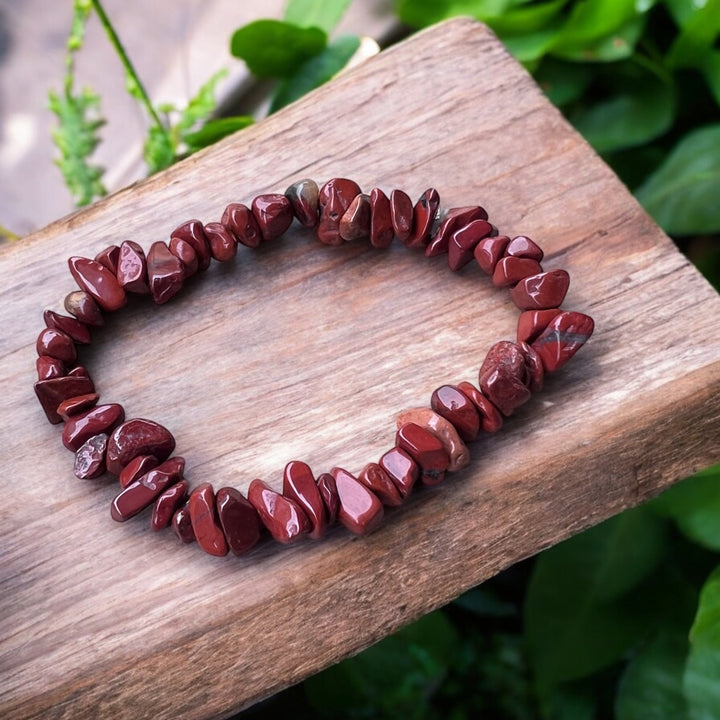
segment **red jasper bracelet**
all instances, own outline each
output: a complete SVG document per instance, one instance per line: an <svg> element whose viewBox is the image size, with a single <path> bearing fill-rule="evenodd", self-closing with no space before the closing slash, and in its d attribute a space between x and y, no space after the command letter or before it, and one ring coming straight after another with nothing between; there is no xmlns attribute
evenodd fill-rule
<svg viewBox="0 0 720 720"><path fill-rule="evenodd" d="M439 196L433 188L426 191L414 206L405 192L394 189L389 197L377 187L367 196L354 181L335 177L320 187L310 179L292 184L284 194L262 194L248 206L236 202L227 206L220 222L186 221L172 232L169 243L155 241L146 254L133 240L110 246L91 259L71 256L68 267L79 288L64 299L69 316L45 310L45 328L37 338L37 396L51 424L64 422L62 442L75 456L74 474L81 479L94 479L108 472L117 475L122 489L110 504L113 519L123 522L152 505L151 528L156 531L171 525L182 542L196 541L210 555L244 554L258 542L264 527L280 543L289 543L304 535L317 539L338 520L353 533L364 534L374 529L383 517L383 506L400 506L418 480L432 486L469 463L468 445L481 432L496 432L506 417L543 387L544 374L560 369L591 336L594 325L590 316L560 309L570 282L566 270L542 271L543 250L527 236L500 236L481 206L454 208L438 218ZM517 328L517 342L501 341L492 346L480 367L478 384L442 385L431 394L430 407L408 410L398 415L395 445L356 476L339 467L315 477L307 464L293 460L284 469L282 494L256 479L250 484L247 498L231 486L215 490L206 482L189 491L182 457L171 457L176 443L170 431L153 421L138 418L126 420L121 404L97 405L99 397L87 370L77 363L77 346L91 342L90 327L103 326L103 312L113 312L126 305L127 293L148 294L157 305L171 300L189 277L208 268L212 259L223 263L234 259L239 244L252 248L281 236L296 218L306 228L315 228L319 241L330 246L368 238L374 248L387 248L395 238L430 257L446 254L449 266L455 272L474 260L497 287L509 287L512 300L521 311Z"/></svg>

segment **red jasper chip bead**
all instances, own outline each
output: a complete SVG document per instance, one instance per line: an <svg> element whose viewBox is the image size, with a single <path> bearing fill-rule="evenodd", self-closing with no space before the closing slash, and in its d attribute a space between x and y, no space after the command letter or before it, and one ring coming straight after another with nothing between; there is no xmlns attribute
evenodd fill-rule
<svg viewBox="0 0 720 720"><path fill-rule="evenodd" d="M396 435L396 446L405 451L416 461L420 469L420 477L423 483L427 485L438 484L444 480L446 471L450 463L450 459L441 441L434 435L422 427L414 423L407 423L398 429Z"/></svg>
<svg viewBox="0 0 720 720"><path fill-rule="evenodd" d="M529 390L533 393L541 391L544 383L544 369L539 354L528 344L524 342L519 344L525 360L527 375L527 382Z"/></svg>
<svg viewBox="0 0 720 720"><path fill-rule="evenodd" d="M439 195L434 188L429 188L420 197L414 207L412 231L410 235L404 242L408 248L423 248L430 242L430 235L439 205L440 201Z"/></svg>
<svg viewBox="0 0 720 720"><path fill-rule="evenodd" d="M504 287L516 284L524 278L529 276L538 274L542 272L542 268L537 261L527 258L521 258L510 256L505 256L499 260L492 275L492 281L495 286L500 287Z"/></svg>
<svg viewBox="0 0 720 720"><path fill-rule="evenodd" d="M216 504L218 517L230 551L237 556L245 554L256 545L260 538L262 524L256 510L244 496L236 488L224 487L218 490L216 496Z"/></svg>
<svg viewBox="0 0 720 720"><path fill-rule="evenodd" d="M403 500L407 498L419 476L419 469L417 464L409 454L400 448L395 447L382 455L378 462L381 468L386 472L397 488Z"/></svg>
<svg viewBox="0 0 720 720"><path fill-rule="evenodd" d="M317 183L311 179L304 179L294 183L287 188L285 195L291 203L294 216L297 218L301 225L307 228L314 228L318 222L318 203L319 189Z"/></svg>
<svg viewBox="0 0 720 720"><path fill-rule="evenodd" d="M546 372L554 372L563 366L584 344L592 334L594 327L594 322L592 318L584 314L576 312L561 312L552 320L531 346L539 355Z"/></svg>
<svg viewBox="0 0 720 720"><path fill-rule="evenodd" d="M208 554L220 557L228 554L228 546L217 515L214 491L210 483L204 482L191 492L188 502L191 523L195 537L199 546Z"/></svg>
<svg viewBox="0 0 720 720"><path fill-rule="evenodd" d="M538 310L529 310L521 313L518 320L517 330L516 334L518 343L524 342L531 343L538 337L547 326L553 318L560 314L561 310L557 308L552 309Z"/></svg>
<svg viewBox="0 0 720 720"><path fill-rule="evenodd" d="M127 487L132 483L144 475L159 464L159 460L155 457L151 455L141 455L132 459L122 470L119 475L119 483L122 489Z"/></svg>
<svg viewBox="0 0 720 720"><path fill-rule="evenodd" d="M329 473L323 473L317 477L316 483L324 503L327 513L328 526L334 525L337 519L339 508L339 498L334 477Z"/></svg>
<svg viewBox="0 0 720 720"><path fill-rule="evenodd" d="M352 241L368 238L370 234L371 217L370 200L368 195L361 193L356 196L340 220L339 229L340 236L343 240Z"/></svg>
<svg viewBox="0 0 720 720"><path fill-rule="evenodd" d="M151 516L150 525L152 531L158 531L170 526L173 517L179 508L185 505L187 499L188 481L183 479L168 488L158 496L154 503Z"/></svg>
<svg viewBox="0 0 720 720"><path fill-rule="evenodd" d="M487 237L480 241L474 250L474 257L483 272L488 275L493 275L496 267L503 255L510 240L506 235L498 235L494 237Z"/></svg>
<svg viewBox="0 0 720 720"><path fill-rule="evenodd" d="M80 479L93 479L98 477L105 473L105 455L108 439L108 435L104 433L100 433L89 438L79 447L75 455L74 468L74 474Z"/></svg>
<svg viewBox="0 0 720 720"><path fill-rule="evenodd" d="M326 530L327 524L325 505L311 470L306 463L299 461L291 461L286 465L283 475L283 496L297 503L309 519L311 526L310 537L314 539L320 539Z"/></svg>
<svg viewBox="0 0 720 720"><path fill-rule="evenodd" d="M65 367L63 362L56 358L45 355L40 355L36 361L36 367L38 380L43 380L65 376Z"/></svg>
<svg viewBox="0 0 720 720"><path fill-rule="evenodd" d="M529 258L541 262L543 258L544 254L542 250L534 241L527 237L521 235L513 238L508 244L505 250L505 254L511 256Z"/></svg>
<svg viewBox="0 0 720 720"><path fill-rule="evenodd" d="M126 241L121 244L120 249L117 270L117 278L120 285L124 290L135 294L146 295L150 293L147 272L147 263L144 251L140 245L132 241Z"/></svg>
<svg viewBox="0 0 720 720"><path fill-rule="evenodd" d="M35 392L49 422L55 424L62 422L63 418L57 412L58 406L65 400L82 395L94 393L95 389L92 381L89 377L83 376L68 375L66 376L39 381L34 384Z"/></svg>
<svg viewBox="0 0 720 720"><path fill-rule="evenodd" d="M100 327L105 323L99 306L88 293L81 291L73 291L66 296L64 300L64 306L67 312L76 317L77 320L91 326Z"/></svg>
<svg viewBox="0 0 720 720"><path fill-rule="evenodd" d="M523 279L510 291L510 296L517 307L522 310L535 310L558 308L564 299L569 287L570 277L566 270L559 269L530 276Z"/></svg>
<svg viewBox="0 0 720 720"><path fill-rule="evenodd" d="M511 415L514 410L530 398L530 391L526 384L527 378L527 370L523 353L519 345L508 341L500 341L492 346L481 366L479 373L479 385L482 392L505 416Z"/></svg>
<svg viewBox="0 0 720 720"><path fill-rule="evenodd" d="M487 237L493 230L493 226L485 220L475 220L456 231L450 238L448 246L448 262L449 268L453 271L457 271L473 260L475 248L483 238Z"/></svg>
<svg viewBox="0 0 720 720"><path fill-rule="evenodd" d="M492 433L496 432L501 429L503 422L503 418L500 412L487 397L484 396L481 391L469 382L464 381L458 384L457 388L471 400L477 409L480 417L480 429L485 432Z"/></svg>
<svg viewBox="0 0 720 720"><path fill-rule="evenodd" d="M470 442L476 439L480 429L480 417L477 409L469 398L455 386L449 385L443 385L435 390L431 397L431 408L437 413L450 422L456 429L462 440Z"/></svg>
<svg viewBox="0 0 720 720"><path fill-rule="evenodd" d="M251 482L248 491L248 499L259 515L264 525L275 540L283 544L292 543L311 531L312 527L309 519L297 503L273 490L258 478Z"/></svg>
<svg viewBox="0 0 720 720"><path fill-rule="evenodd" d="M339 226L343 216L356 196L361 193L360 187L354 181L343 178L334 178L324 183L319 192L318 201L320 214L317 229L317 236L320 242L327 245L335 246L343 244L344 240L340 235Z"/></svg>
<svg viewBox="0 0 720 720"><path fill-rule="evenodd" d="M127 300L126 293L118 282L115 274L99 262L82 257L74 256L67 260L71 274L81 289L89 294L97 303L101 309L110 312L118 310L126 304Z"/></svg>
<svg viewBox="0 0 720 720"><path fill-rule="evenodd" d="M391 192L390 200L391 206L391 220L395 236L404 244L408 239L412 231L413 215L413 205L409 196L402 190L396 189Z"/></svg>
<svg viewBox="0 0 720 720"><path fill-rule="evenodd" d="M377 496L349 472L336 466L330 471L335 480L339 499L339 505L338 520L352 533L360 535L372 532L381 523L384 513L383 506Z"/></svg>
<svg viewBox="0 0 720 720"><path fill-rule="evenodd" d="M122 423L112 434L108 443L107 458L107 467L110 472L119 476L124 467L139 455L152 455L160 462L168 458L175 448L175 440L171 433L164 427L153 421L139 418L135 418Z"/></svg>
<svg viewBox="0 0 720 720"><path fill-rule="evenodd" d="M76 348L72 338L62 331L51 328L45 328L38 336L36 343L36 349L39 356L46 356L53 357L68 365L72 365L77 358Z"/></svg>
<svg viewBox="0 0 720 720"><path fill-rule="evenodd" d="M208 239L211 254L214 259L219 262L228 262L236 257L238 242L235 235L222 224L215 222L205 224L204 228L205 234Z"/></svg>
<svg viewBox="0 0 720 720"><path fill-rule="evenodd" d="M88 344L92 341L89 327L85 324L72 317L61 315L50 310L45 310L43 316L44 321L47 327L59 330L70 336L76 344Z"/></svg>
<svg viewBox="0 0 720 720"><path fill-rule="evenodd" d="M157 241L151 245L147 258L148 281L153 302L160 304L166 303L182 289L184 273L182 264L178 257L171 253L168 246L163 241Z"/></svg>
<svg viewBox="0 0 720 720"><path fill-rule="evenodd" d="M251 209L260 229L263 240L268 241L278 238L290 227L293 219L293 213L292 206L288 198L282 194L263 194L254 198Z"/></svg>
<svg viewBox="0 0 720 720"><path fill-rule="evenodd" d="M260 228L254 215L250 209L245 205L241 203L231 203L225 209L220 222L236 237L238 242L247 247L252 248L257 248L261 242L262 236Z"/></svg>
<svg viewBox="0 0 720 720"><path fill-rule="evenodd" d="M78 415L72 416L67 420L63 429L62 438L63 445L68 449L74 452L89 438L100 433L108 434L124 421L124 409L120 404L112 404L100 405Z"/></svg>
<svg viewBox="0 0 720 720"><path fill-rule="evenodd" d="M357 479L377 496L382 503L387 506L399 506L404 501L397 487L393 481L383 468L377 463L368 463L359 474Z"/></svg>
<svg viewBox="0 0 720 720"><path fill-rule="evenodd" d="M192 245L187 241L177 237L173 237L170 241L169 246L170 252L176 256L181 261L184 272L183 277L187 278L192 276L198 272L199 264L197 253Z"/></svg>
<svg viewBox="0 0 720 720"><path fill-rule="evenodd" d="M379 249L387 248L391 245L394 235L391 213L391 206L390 201L386 194L379 188L374 188L370 194L370 241L372 246Z"/></svg>
<svg viewBox="0 0 720 720"><path fill-rule="evenodd" d="M78 415L95 406L99 398L98 393L90 393L70 398L60 403L57 408L57 412L64 421L68 420L72 417Z"/></svg>
<svg viewBox="0 0 720 720"><path fill-rule="evenodd" d="M449 209L447 213L425 249L425 253L426 257L433 257L447 253L451 236L457 231L476 220L487 220L488 217L486 211L481 206L466 206L462 207Z"/></svg>
<svg viewBox="0 0 720 720"><path fill-rule="evenodd" d="M172 519L172 527L175 534L183 543L188 544L196 541L195 535L192 526L189 509L187 504L177 510Z"/></svg>
<svg viewBox="0 0 720 720"><path fill-rule="evenodd" d="M211 260L211 256L208 242L204 232L202 221L195 219L191 219L178 226L171 234L171 242L175 239L186 241L191 245L197 254L198 264L198 271L204 271L209 267Z"/></svg>
<svg viewBox="0 0 720 720"><path fill-rule="evenodd" d="M118 245L111 245L98 253L93 259L98 262L108 269L115 276L117 272L120 249Z"/></svg>

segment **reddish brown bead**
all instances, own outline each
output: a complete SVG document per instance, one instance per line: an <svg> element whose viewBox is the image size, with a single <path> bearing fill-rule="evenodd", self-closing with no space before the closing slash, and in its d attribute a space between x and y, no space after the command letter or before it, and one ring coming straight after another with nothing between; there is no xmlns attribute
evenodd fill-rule
<svg viewBox="0 0 720 720"><path fill-rule="evenodd" d="M480 418L480 429L489 433L497 432L502 427L503 421L502 415L492 402L480 392L480 390L468 382L464 381L458 384L458 389L470 399L478 410Z"/></svg>
<svg viewBox="0 0 720 720"><path fill-rule="evenodd" d="M530 397L530 391L527 386L527 370L524 357L520 345L507 341L500 341L491 347L479 371L479 385L482 392L505 416L509 416L519 406L526 402Z"/></svg>
<svg viewBox="0 0 720 720"><path fill-rule="evenodd" d="M518 308L522 310L533 310L550 309L559 307L566 295L571 280L566 270L559 269L530 276L523 279L510 291L511 298Z"/></svg>
<svg viewBox="0 0 720 720"><path fill-rule="evenodd" d="M517 343L525 342L532 343L548 325L548 323L562 311L558 308L542 310L530 310L521 313L518 320L517 331Z"/></svg>
<svg viewBox="0 0 720 720"><path fill-rule="evenodd" d="M361 189L354 181L343 178L333 178L325 183L320 190L318 198L320 215L317 230L317 236L320 242L329 245L340 245L344 242L339 233L339 227L340 221L355 197L361 193Z"/></svg>
<svg viewBox="0 0 720 720"><path fill-rule="evenodd" d="M146 295L150 293L147 271L147 263L144 251L140 245L133 241L126 241L121 244L120 249L117 272L118 282L125 291L137 294Z"/></svg>
<svg viewBox="0 0 720 720"><path fill-rule="evenodd" d="M39 356L46 356L53 357L68 365L72 365L77 358L77 354L74 342L68 335L61 331L51 328L45 328L39 333L36 343L36 349Z"/></svg>
<svg viewBox="0 0 720 720"><path fill-rule="evenodd" d="M502 258L510 239L504 235L493 236L487 237L480 241L474 250L474 257L483 272L488 275L493 275L498 262Z"/></svg>
<svg viewBox="0 0 720 720"><path fill-rule="evenodd" d="M151 455L141 455L132 459L122 470L119 475L119 485L124 489L144 475L159 464L158 459Z"/></svg>
<svg viewBox="0 0 720 720"><path fill-rule="evenodd" d="M489 235L493 230L493 226L485 220L475 220L456 231L450 238L448 246L448 262L449 268L453 271L457 271L472 261L474 250L481 240Z"/></svg>
<svg viewBox="0 0 720 720"><path fill-rule="evenodd" d="M441 442L437 437L427 430L414 423L408 423L397 429L396 437L396 445L407 452L417 463L420 469L420 477L424 484L431 485L437 484L443 480L450 461L450 459Z"/></svg>
<svg viewBox="0 0 720 720"><path fill-rule="evenodd" d="M299 461L291 461L286 465L283 475L283 495L287 498L296 502L309 519L311 525L310 538L317 539L322 537L326 529L327 523L325 506L311 470L306 463Z"/></svg>
<svg viewBox="0 0 720 720"><path fill-rule="evenodd" d="M533 393L541 391L544 383L544 369L539 354L528 344L523 341L520 345L526 363L527 375L527 382L529 390Z"/></svg>
<svg viewBox="0 0 720 720"><path fill-rule="evenodd" d="M577 312L562 312L551 320L547 327L531 345L537 352L541 359L545 372L554 372L564 365L584 344L592 334L594 327L594 322L591 317Z"/></svg>
<svg viewBox="0 0 720 720"><path fill-rule="evenodd" d="M542 268L537 261L527 258L520 258L509 256L505 256L498 261L492 276L492 281L495 286L500 287L504 287L516 284L526 277L538 274L542 272Z"/></svg>
<svg viewBox="0 0 720 720"><path fill-rule="evenodd" d="M67 375L71 377L81 377L90 378L89 372L88 372L86 367L81 365L77 365L68 371Z"/></svg>
<svg viewBox="0 0 720 720"><path fill-rule="evenodd" d="M334 477L329 473L323 473L317 477L316 483L324 503L327 513L328 526L334 525L337 519L337 515L339 510L339 498Z"/></svg>
<svg viewBox="0 0 720 720"><path fill-rule="evenodd" d="M101 309L110 312L118 310L126 304L127 300L125 292L118 282L116 276L109 270L98 262L83 257L73 256L68 261L71 274L81 289L89 294L97 303Z"/></svg>
<svg viewBox="0 0 720 720"><path fill-rule="evenodd" d="M124 420L124 410L120 404L112 404L100 405L77 415L72 416L67 420L63 429L62 438L63 445L69 450L74 452L91 437L101 433L109 434L114 429Z"/></svg>
<svg viewBox="0 0 720 720"><path fill-rule="evenodd" d="M370 233L371 216L370 199L368 195L360 193L353 199L348 208L341 218L339 225L339 234L342 239L348 241L353 241L369 237Z"/></svg>
<svg viewBox="0 0 720 720"><path fill-rule="evenodd" d="M440 441L449 459L447 471L454 472L468 466L470 459L470 453L467 447L460 437L455 427L447 420L429 408L423 407L403 411L395 418L398 429L408 424L415 424L428 431Z"/></svg>
<svg viewBox="0 0 720 720"><path fill-rule="evenodd" d="M133 459L140 455L152 455L160 462L164 461L171 454L175 447L175 439L167 429L155 422L150 420L135 418L125 422L113 432L108 443L107 458L107 467L110 472L119 476L123 468Z"/></svg>
<svg viewBox="0 0 720 720"><path fill-rule="evenodd" d="M284 544L288 544L293 542L303 535L309 533L311 529L311 523L299 505L268 487L263 481L256 479L251 482L248 492L248 499L258 513L264 525L276 541Z"/></svg>
<svg viewBox="0 0 720 720"><path fill-rule="evenodd" d="M171 234L171 243L173 239L181 239L189 243L196 252L198 260L198 271L204 271L209 267L211 260L211 256L208 242L204 232L202 221L195 219L191 219L177 227Z"/></svg>
<svg viewBox="0 0 720 720"><path fill-rule="evenodd" d="M63 377L66 373L64 363L59 359L45 355L40 355L36 361L36 367L38 380L44 380L52 378Z"/></svg>
<svg viewBox="0 0 720 720"><path fill-rule="evenodd" d="M168 488L158 496L154 503L151 516L150 525L152 531L158 531L167 527L171 524L173 517L179 508L185 505L187 498L188 482L183 479Z"/></svg>
<svg viewBox="0 0 720 720"><path fill-rule="evenodd" d="M380 249L388 247L392 242L394 235L391 214L391 206L390 201L385 193L379 188L375 188L371 191L370 198L370 241L372 246Z"/></svg>
<svg viewBox="0 0 720 720"><path fill-rule="evenodd" d="M446 419L456 428L462 440L471 442L475 440L479 432L480 426L480 419L477 409L469 398L456 387L451 385L443 385L435 390L431 397L431 406L433 410Z"/></svg>
<svg viewBox="0 0 720 720"><path fill-rule="evenodd" d="M228 262L236 257L238 243L235 235L222 224L215 222L211 222L204 225L204 231L209 243L211 254L214 259L219 262Z"/></svg>
<svg viewBox="0 0 720 720"><path fill-rule="evenodd" d="M541 248L533 241L528 237L520 235L513 238L508 244L505 250L506 255L518 257L529 258L541 262L543 258L544 254Z"/></svg>
<svg viewBox="0 0 720 720"><path fill-rule="evenodd" d="M116 245L111 245L98 253L93 259L98 262L108 269L113 275L116 275L118 267L120 248Z"/></svg>
<svg viewBox="0 0 720 720"><path fill-rule="evenodd" d="M259 541L262 524L256 510L242 494L234 488L225 487L218 490L216 497L216 504L219 520L228 545L231 552L237 556L247 553Z"/></svg>
<svg viewBox="0 0 720 720"><path fill-rule="evenodd" d="M170 241L169 246L170 252L174 254L181 261L183 268L183 274L184 278L190 277L198 272L199 266L197 253L192 245L187 241L181 238L173 237Z"/></svg>
<svg viewBox="0 0 720 720"><path fill-rule="evenodd" d="M206 482L201 484L191 492L188 502L190 517L195 537L199 546L208 554L219 557L224 556L228 553L228 546L217 516L214 491L211 484Z"/></svg>
<svg viewBox="0 0 720 720"><path fill-rule="evenodd" d="M105 474L105 455L108 438L108 434L102 433L89 438L77 449L74 464L74 474L80 479L93 479Z"/></svg>
<svg viewBox="0 0 720 720"><path fill-rule="evenodd" d="M245 205L241 203L231 203L226 207L221 220L221 224L225 226L237 238L238 242L249 248L258 248L262 238L260 228L254 215L250 209Z"/></svg>
<svg viewBox="0 0 720 720"><path fill-rule="evenodd" d="M252 212L259 226L263 240L268 241L275 239L283 235L290 226L293 219L293 212L291 203L285 195L272 193L256 196L252 202Z"/></svg>
<svg viewBox="0 0 720 720"><path fill-rule="evenodd" d="M378 463L394 483L398 489L402 498L405 499L410 493L419 475L419 470L417 464L408 453L398 447L394 447L383 455L379 460Z"/></svg>
<svg viewBox="0 0 720 720"><path fill-rule="evenodd" d="M68 376L53 378L36 382L33 387L50 423L57 424L63 420L57 411L58 407L64 400L85 394L94 393L95 389L92 380L87 377Z"/></svg>
<svg viewBox="0 0 720 720"><path fill-rule="evenodd" d="M476 220L487 220L488 217L486 211L481 206L464 206L466 207L452 208L448 210L440 225L432 237L425 250L426 257L432 257L447 253L451 236L457 231Z"/></svg>
<svg viewBox="0 0 720 720"><path fill-rule="evenodd" d="M111 504L111 517L118 522L123 522L137 514L154 503L155 499L169 487L179 481L182 477L185 463L183 457L175 457L165 461L139 478L118 493Z"/></svg>
<svg viewBox="0 0 720 720"><path fill-rule="evenodd" d="M356 479L373 492L384 505L391 506L397 506L401 504L403 499L398 489L390 477L378 463L367 463Z"/></svg>
<svg viewBox="0 0 720 720"><path fill-rule="evenodd" d="M175 534L183 543L187 544L195 542L196 538L193 530L188 506L186 505L177 510L174 515L172 521L172 527Z"/></svg>
<svg viewBox="0 0 720 720"><path fill-rule="evenodd" d="M311 179L304 179L294 183L287 188L285 195L291 204L294 215L303 226L307 228L312 228L316 226L318 222L318 201L319 189L316 182Z"/></svg>
<svg viewBox="0 0 720 720"><path fill-rule="evenodd" d="M89 344L91 340L90 330L86 324L72 317L61 315L50 310L45 310L43 315L44 321L47 327L59 330L67 334L77 344Z"/></svg>
<svg viewBox="0 0 720 720"><path fill-rule="evenodd" d="M340 503L338 515L339 521L349 530L355 534L366 534L371 532L381 523L384 513L383 506L378 497L360 482L349 472L336 466L330 471L335 480Z"/></svg>
<svg viewBox="0 0 720 720"><path fill-rule="evenodd" d="M157 304L165 304L182 289L184 271L182 264L178 258L171 253L167 245L160 240L151 245L147 257L148 282L152 299Z"/></svg>
<svg viewBox="0 0 720 720"><path fill-rule="evenodd" d="M391 192L390 200L391 208L391 220L395 236L404 244L410 236L412 231L413 215L413 206L410 197L402 190L396 189Z"/></svg>
<svg viewBox="0 0 720 720"><path fill-rule="evenodd" d="M58 415L66 422L69 418L80 414L95 406L99 398L98 393L90 393L70 398L60 403L57 408Z"/></svg>
<svg viewBox="0 0 720 720"><path fill-rule="evenodd" d="M78 321L97 327L102 326L104 322L100 309L98 305L89 294L83 291L73 291L66 296L64 300L64 306L67 312L76 317Z"/></svg>
<svg viewBox="0 0 720 720"><path fill-rule="evenodd" d="M439 205L440 201L439 195L434 188L429 188L420 197L414 207L412 231L404 243L408 248L424 248L428 243L430 239L430 235Z"/></svg>

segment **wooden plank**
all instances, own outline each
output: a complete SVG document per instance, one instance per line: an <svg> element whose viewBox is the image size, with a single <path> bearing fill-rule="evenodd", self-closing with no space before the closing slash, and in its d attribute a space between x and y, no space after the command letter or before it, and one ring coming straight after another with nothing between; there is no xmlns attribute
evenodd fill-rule
<svg viewBox="0 0 720 720"><path fill-rule="evenodd" d="M720 459L720 356L719 299L483 25L458 19L413 37L261 124L160 175L54 224L4 251L1 365L5 380L3 522L0 526L0 714L4 718L114 717L209 718L240 708L359 650L518 560L660 491L679 478ZM322 543L302 543L285 549L267 543L245 558L214 559L148 530L145 520L118 526L108 518L113 485L74 480L68 455L32 397L34 345L42 310L73 287L64 262L70 254L92 255L111 241L132 238L147 246L185 218L217 219L226 203L285 187L300 176L324 177L353 176L365 187L403 188L415 196L436 185L446 207L481 201L502 231L533 235L547 251L547 268L566 267L574 280L565 306L593 314L598 328L587 348L494 436L474 444L472 466L440 486L419 492L368 538L355 538L339 528ZM392 445L395 412L427 402L433 389L446 381L472 380L489 345L514 335L517 310L470 267L457 275L400 247L376 253L359 244L327 249L294 231L256 253L243 251L233 267L218 267L159 310L139 302L110 320L85 358L105 400L123 402L129 416L149 416L173 429L191 481L246 487L257 476L278 487L284 462L304 458L318 473L338 463L354 472Z"/></svg>

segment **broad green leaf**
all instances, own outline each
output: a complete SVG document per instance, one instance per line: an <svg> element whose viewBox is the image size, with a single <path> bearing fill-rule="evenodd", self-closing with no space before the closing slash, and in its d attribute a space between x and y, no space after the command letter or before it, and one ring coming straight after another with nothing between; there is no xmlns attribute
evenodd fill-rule
<svg viewBox="0 0 720 720"><path fill-rule="evenodd" d="M568 2L568 0L548 0L550 1L510 9L489 21L490 25L500 36L532 33L542 30L550 21L554 19Z"/></svg>
<svg viewBox="0 0 720 720"><path fill-rule="evenodd" d="M683 26L681 33L677 36L671 47L666 60L670 67L694 67L703 68L706 54L712 50L714 43L720 33L720 0L707 0L700 9L687 19Z"/></svg>
<svg viewBox="0 0 720 720"><path fill-rule="evenodd" d="M318 27L329 35L342 17L352 0L288 0L284 15L284 21L303 27Z"/></svg>
<svg viewBox="0 0 720 720"><path fill-rule="evenodd" d="M406 24L416 28L426 27L451 17L466 15L482 20L499 17L510 8L513 0L398 0L397 5L397 12L401 21Z"/></svg>
<svg viewBox="0 0 720 720"><path fill-rule="evenodd" d="M361 40L356 36L341 36L334 40L318 55L308 60L299 67L294 75L288 78L279 85L273 97L270 112L274 112L299 98L328 81L343 68L358 49Z"/></svg>
<svg viewBox="0 0 720 720"><path fill-rule="evenodd" d="M645 16L638 16L631 19L608 34L580 43L571 35L555 43L551 50L553 55L565 59L580 62L610 62L625 59L631 57L643 32L645 24Z"/></svg>
<svg viewBox="0 0 720 720"><path fill-rule="evenodd" d="M227 69L222 69L211 76L209 80L202 85L194 96L189 101L186 107L182 110L178 121L176 127L180 137L184 137L184 134L190 130L199 122L206 119L216 108L215 92L218 82L227 76Z"/></svg>
<svg viewBox="0 0 720 720"><path fill-rule="evenodd" d="M503 41L509 52L519 61L527 64L540 59L544 56L553 45L559 29L556 27L549 27L538 31L525 34L502 37Z"/></svg>
<svg viewBox="0 0 720 720"><path fill-rule="evenodd" d="M171 136L166 129L154 124L149 127L147 136L143 150L143 156L148 168L150 175L168 167L174 163L176 159L176 149Z"/></svg>
<svg viewBox="0 0 720 720"><path fill-rule="evenodd" d="M702 10L703 5L702 1L694 0L664 0L664 4L679 27L683 27L698 11Z"/></svg>
<svg viewBox="0 0 720 720"><path fill-rule="evenodd" d="M232 117L213 119L206 122L199 130L185 135L184 140L190 152L194 152L215 143L227 136L254 123L252 116L234 116Z"/></svg>
<svg viewBox="0 0 720 720"><path fill-rule="evenodd" d="M540 709L542 717L546 720L593 720L597 717L598 694L592 683L585 680L565 683L556 686L541 688Z"/></svg>
<svg viewBox="0 0 720 720"><path fill-rule="evenodd" d="M581 97L593 78L593 66L584 64L564 62L553 58L545 58L534 76L536 81L554 105L561 107L570 103Z"/></svg>
<svg viewBox="0 0 720 720"><path fill-rule="evenodd" d="M325 32L315 27L302 27L286 22L276 20L262 19L250 23L236 30L231 39L231 54L245 61L251 71L259 77L276 77L283 78L292 76L303 63L322 52L326 45L327 39Z"/></svg>
<svg viewBox="0 0 720 720"><path fill-rule="evenodd" d="M705 55L704 62L702 69L703 74L717 104L720 105L720 50L711 50Z"/></svg>
<svg viewBox="0 0 720 720"><path fill-rule="evenodd" d="M526 596L525 615L526 634L531 662L540 685L551 685L585 676L618 660L645 630L648 620L643 612L638 612L624 596L641 583L658 564L665 549L665 524L642 507L623 513L542 553L538 559Z"/></svg>
<svg viewBox="0 0 720 720"><path fill-rule="evenodd" d="M679 235L720 232L720 204L718 200L720 192L720 123L696 129L685 136L675 147L661 166L636 192L636 197L667 233Z"/></svg>

